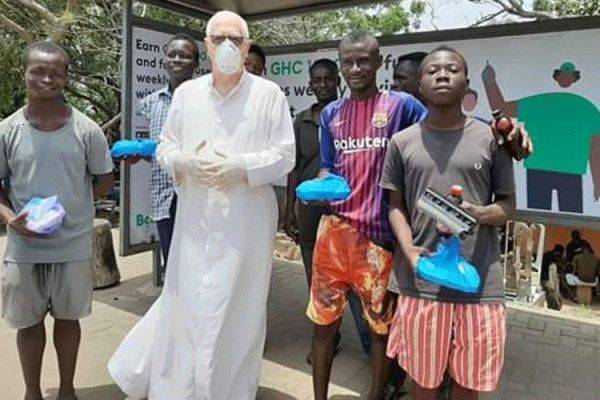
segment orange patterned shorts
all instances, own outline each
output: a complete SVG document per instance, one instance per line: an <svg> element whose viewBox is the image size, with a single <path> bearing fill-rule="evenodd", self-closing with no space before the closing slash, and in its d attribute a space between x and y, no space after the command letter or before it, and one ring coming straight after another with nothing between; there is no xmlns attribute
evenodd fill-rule
<svg viewBox="0 0 600 400"><path fill-rule="evenodd" d="M306 314L316 325L329 325L342 317L347 303L347 292L352 289L361 300L365 317L374 333L384 335L388 333L393 314L393 304L387 293L388 283L393 264L393 254L370 241L348 223L335 216L329 215L321 217L314 254L310 299Z"/></svg>

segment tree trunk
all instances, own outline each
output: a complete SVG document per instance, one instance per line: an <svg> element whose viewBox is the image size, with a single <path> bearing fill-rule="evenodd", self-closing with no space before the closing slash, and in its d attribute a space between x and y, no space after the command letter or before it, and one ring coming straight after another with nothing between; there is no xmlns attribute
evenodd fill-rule
<svg viewBox="0 0 600 400"><path fill-rule="evenodd" d="M120 280L120 275L114 250L111 232L111 226L109 221L102 219L94 219L93 226L93 246L94 268L94 289L99 289L109 287L118 284Z"/></svg>

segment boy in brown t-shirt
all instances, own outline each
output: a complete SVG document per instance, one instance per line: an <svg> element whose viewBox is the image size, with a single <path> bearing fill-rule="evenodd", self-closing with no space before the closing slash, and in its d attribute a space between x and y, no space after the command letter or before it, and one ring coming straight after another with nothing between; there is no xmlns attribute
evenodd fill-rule
<svg viewBox="0 0 600 400"><path fill-rule="evenodd" d="M381 185L390 195L390 221L398 243L395 259L395 272L398 279L400 294L388 344L388 356L396 359L417 384L413 396L416 400L435 398L447 368L454 381L449 398L463 400L476 399L480 391L493 391L497 385L504 357L505 325L504 294L498 237L494 227L503 224L514 211L514 180L511 156L496 143L489 126L463 115L461 101L468 88L467 66L463 56L451 48L443 47L435 50L426 57L421 67L420 89L430 111L426 119L394 136L389 145ZM429 283L416 277L415 266L418 258L435 249L438 238L435 221L416 210L416 201L428 187L445 194L455 183L465 188L463 207L478 219L478 227L472 236L464 240L462 255L477 268L482 280L480 290L474 294L466 294Z"/></svg>

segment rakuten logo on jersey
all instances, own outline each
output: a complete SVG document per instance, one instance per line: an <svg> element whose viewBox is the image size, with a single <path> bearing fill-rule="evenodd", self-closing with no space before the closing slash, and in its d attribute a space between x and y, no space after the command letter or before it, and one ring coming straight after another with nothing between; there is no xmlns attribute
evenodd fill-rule
<svg viewBox="0 0 600 400"><path fill-rule="evenodd" d="M368 136L366 137L357 139L357 138L334 139L334 146L336 151L340 151L345 154L358 152L365 151L373 149L379 149L386 148L390 139L383 137L372 137Z"/></svg>

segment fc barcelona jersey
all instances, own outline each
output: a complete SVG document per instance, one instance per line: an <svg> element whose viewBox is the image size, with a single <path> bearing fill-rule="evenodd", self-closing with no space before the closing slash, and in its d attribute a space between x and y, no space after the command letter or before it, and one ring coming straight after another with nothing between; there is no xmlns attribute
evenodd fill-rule
<svg viewBox="0 0 600 400"><path fill-rule="evenodd" d="M343 201L332 203L330 207L331 212L345 219L356 229L372 241L390 242L394 239L388 220L388 200L379 186L387 146L391 137L396 133L422 120L426 114L426 108L411 95L400 92L380 92L376 95L366 100L340 99L330 104L322 111L320 128L321 152L321 167L346 178L352 190L350 197Z"/></svg>

